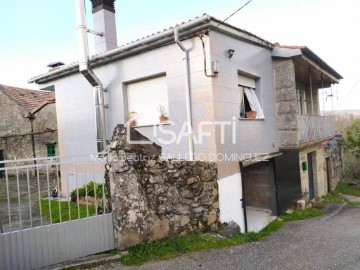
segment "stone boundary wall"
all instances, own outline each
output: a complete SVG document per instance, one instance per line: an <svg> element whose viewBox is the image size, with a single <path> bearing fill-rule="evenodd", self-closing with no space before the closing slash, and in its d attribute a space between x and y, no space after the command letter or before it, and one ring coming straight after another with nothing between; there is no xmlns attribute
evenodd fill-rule
<svg viewBox="0 0 360 270"><path fill-rule="evenodd" d="M108 161L106 171L110 185L111 205L113 213L115 236L117 247L122 250L126 249L141 242L157 240L169 236L175 236L184 235L195 230L218 229L219 221L219 210L217 176L217 163L195 161L175 160L164 160L160 159L161 147L155 144L129 144L126 139L127 128L119 124L114 131L111 144L107 154ZM133 128L129 128L130 138L136 141L150 141Z"/></svg>

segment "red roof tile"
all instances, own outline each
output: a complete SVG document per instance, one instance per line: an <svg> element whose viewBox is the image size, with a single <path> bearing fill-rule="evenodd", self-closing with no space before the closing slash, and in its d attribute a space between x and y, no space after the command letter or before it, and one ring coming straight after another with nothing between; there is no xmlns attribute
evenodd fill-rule
<svg viewBox="0 0 360 270"><path fill-rule="evenodd" d="M36 109L47 103L53 103L55 100L51 92L47 91L37 90L33 90L15 87L3 85L0 84L0 91L2 91L12 100L26 111L31 112Z"/></svg>

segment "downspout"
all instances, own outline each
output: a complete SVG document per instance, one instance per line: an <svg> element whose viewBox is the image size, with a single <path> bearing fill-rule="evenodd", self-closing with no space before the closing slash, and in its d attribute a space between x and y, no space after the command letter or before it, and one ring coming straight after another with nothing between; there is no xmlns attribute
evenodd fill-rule
<svg viewBox="0 0 360 270"><path fill-rule="evenodd" d="M244 232L247 233L248 231L248 226L247 213L246 208L245 191L245 185L242 173L243 171L243 165L241 161L240 162L240 175L241 179L242 193L241 205L243 210L244 228Z"/></svg>
<svg viewBox="0 0 360 270"><path fill-rule="evenodd" d="M189 52L180 41L179 38L179 26L177 26L174 30L174 40L184 53L184 59L185 66L184 64L185 70L185 87L186 109L187 119L188 135L189 157L190 161L194 161L194 149L193 138L192 119L191 106L190 89L191 91L190 85L190 81L189 60Z"/></svg>
<svg viewBox="0 0 360 270"><path fill-rule="evenodd" d="M87 34L88 30L86 24L86 18L85 5L84 0L76 0L77 33L78 38L79 54L79 70L83 75L88 82L95 88L94 97L95 101L96 119L97 141L97 149L99 153L104 151L106 148L106 135L105 114L104 91L103 85L100 80L89 67L89 58L88 51L89 53Z"/></svg>
<svg viewBox="0 0 360 270"><path fill-rule="evenodd" d="M34 133L34 129L33 125L34 115L30 114L29 117L30 124L31 128L31 135L32 149L34 161L33 162L35 166L34 171L34 175L37 176L37 172L36 167L37 164L36 159L35 142Z"/></svg>

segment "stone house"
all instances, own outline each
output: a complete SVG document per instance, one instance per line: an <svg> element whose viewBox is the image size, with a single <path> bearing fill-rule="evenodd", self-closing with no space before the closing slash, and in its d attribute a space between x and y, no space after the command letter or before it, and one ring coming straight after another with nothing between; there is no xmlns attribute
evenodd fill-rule
<svg viewBox="0 0 360 270"><path fill-rule="evenodd" d="M37 158L58 155L57 136L56 106L53 92L26 89L4 85L0 85L0 160L24 159Z"/></svg>
<svg viewBox="0 0 360 270"><path fill-rule="evenodd" d="M311 200L315 198L326 194L334 189L342 174L342 141L336 140L334 130L332 117L320 115L319 92L342 79L342 76L327 64L308 48L304 46L281 46L276 43L273 53L276 93L278 129L279 135L279 149L290 155L291 153L298 157L298 168L300 172L302 194L305 199ZM331 140L329 144L327 140Z"/></svg>
<svg viewBox="0 0 360 270"><path fill-rule="evenodd" d="M316 177L316 197L326 191L325 156L320 142L333 138L334 133L330 118L319 116L318 99L318 89L338 82L342 77L314 53L307 48L285 48L267 41L249 32L223 22L206 14L195 19L119 47L116 44L114 1L93 1L94 31L106 33L103 37L96 37L96 55L89 58L89 63L72 63L32 78L29 82L38 84L41 88L54 86L57 103L59 130L59 149L61 156L84 155L97 152L101 143L110 139L112 131L117 124L131 122L135 111L136 117L135 129L160 146L164 157L192 160L217 161L220 213L220 222L236 221L244 232L249 227L253 230L257 230L266 224L271 216L279 215L289 208L309 190L306 174L302 167L312 158L316 163L312 163L313 173ZM100 112L96 109L103 106L105 113L104 125L97 125ZM164 122L159 120L159 105L169 119ZM105 104L101 105L97 97L103 85ZM94 92L97 100L94 107ZM67 171L62 166L62 175ZM105 141L100 139L105 133ZM79 67L85 68L79 73Z"/></svg>

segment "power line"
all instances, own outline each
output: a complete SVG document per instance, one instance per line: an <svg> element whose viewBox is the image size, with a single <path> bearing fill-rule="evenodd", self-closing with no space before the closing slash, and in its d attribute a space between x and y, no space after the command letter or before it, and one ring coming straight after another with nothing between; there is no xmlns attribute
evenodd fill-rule
<svg viewBox="0 0 360 270"><path fill-rule="evenodd" d="M337 109L341 106L339 105L342 105L345 100L347 100L347 99L352 93L354 89L355 91L355 89L359 83L360 81L360 77L349 92L343 100L342 98L342 100L338 105L336 109Z"/></svg>
<svg viewBox="0 0 360 270"><path fill-rule="evenodd" d="M212 31L218 27L223 23L225 22L241 10L251 2L253 1L251 0L250 0L244 4L230 15L225 19L217 24L211 31Z"/></svg>

